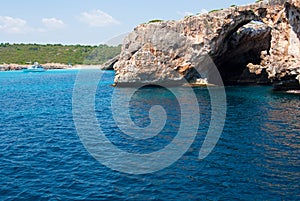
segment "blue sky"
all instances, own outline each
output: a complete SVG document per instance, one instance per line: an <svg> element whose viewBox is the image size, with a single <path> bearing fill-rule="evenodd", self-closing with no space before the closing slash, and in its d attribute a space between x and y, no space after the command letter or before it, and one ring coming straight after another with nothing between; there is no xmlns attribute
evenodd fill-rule
<svg viewBox="0 0 300 201"><path fill-rule="evenodd" d="M147 22L152 19L177 20L184 17L185 15L194 14L205 11L228 7L233 4L238 5L250 4L256 0L237 0L233 1L227 0L204 0L179 0L175 1L167 0L153 0L149 1L141 0L48 0L28 0L24 1L18 0L7 0L1 2L0 13L0 42L19 43L37 43L84 44L97 45L105 43L116 36L132 31L134 27L141 23Z"/></svg>

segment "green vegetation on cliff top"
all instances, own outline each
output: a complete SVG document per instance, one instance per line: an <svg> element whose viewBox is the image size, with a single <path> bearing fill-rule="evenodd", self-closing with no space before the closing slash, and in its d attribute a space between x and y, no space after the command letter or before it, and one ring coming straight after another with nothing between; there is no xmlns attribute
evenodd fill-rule
<svg viewBox="0 0 300 201"><path fill-rule="evenodd" d="M113 46L101 45L97 46L79 45L72 45L50 44L45 45L37 44L18 44L0 43L0 65L4 63L10 64L11 63L22 64L31 63L36 61L43 64L46 63L52 63L73 64L71 65L79 64L92 65L97 64L101 64L119 54L121 50L121 45L117 46Z"/></svg>
<svg viewBox="0 0 300 201"><path fill-rule="evenodd" d="M151 20L147 23L149 24L152 23L163 22L163 20L159 19L153 19L155 20Z"/></svg>

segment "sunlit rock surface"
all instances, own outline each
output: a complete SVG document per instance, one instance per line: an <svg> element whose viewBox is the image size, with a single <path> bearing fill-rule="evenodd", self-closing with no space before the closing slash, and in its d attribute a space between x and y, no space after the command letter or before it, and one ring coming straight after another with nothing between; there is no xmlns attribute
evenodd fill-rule
<svg viewBox="0 0 300 201"><path fill-rule="evenodd" d="M185 81L194 84L200 79L205 79L212 84L220 84L215 82L216 69L220 74L225 84L274 84L294 83L292 89L298 88L300 77L300 8L298 0L281 1L263 2L245 6L232 7L222 10L194 16L190 16L178 21L168 21L142 24L137 27L124 40L120 57L113 67L116 72L115 81L116 86L141 84L158 84L162 83L181 84ZM211 60L207 59L207 55Z"/></svg>

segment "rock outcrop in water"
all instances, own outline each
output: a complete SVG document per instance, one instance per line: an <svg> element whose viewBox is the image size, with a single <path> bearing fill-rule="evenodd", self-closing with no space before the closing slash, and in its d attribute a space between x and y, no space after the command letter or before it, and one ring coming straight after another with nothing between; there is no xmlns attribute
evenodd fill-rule
<svg viewBox="0 0 300 201"><path fill-rule="evenodd" d="M120 57L120 55L118 55L113 58L109 60L100 66L100 69L103 70L114 70L113 67L118 61Z"/></svg>
<svg viewBox="0 0 300 201"><path fill-rule="evenodd" d="M279 90L281 85L286 89L300 89L300 9L299 0L277 1L266 3L262 2L245 6L233 7L223 10L195 16L190 16L178 21L170 21L151 23L139 25L125 38L120 57L114 66L116 72L115 81L116 85L133 85L141 83L152 84L158 84L164 82L180 84L184 79L191 83L195 83L201 78L215 85L213 77L214 71L207 60L205 55L209 55L216 66L225 84L267 84L276 83Z"/></svg>

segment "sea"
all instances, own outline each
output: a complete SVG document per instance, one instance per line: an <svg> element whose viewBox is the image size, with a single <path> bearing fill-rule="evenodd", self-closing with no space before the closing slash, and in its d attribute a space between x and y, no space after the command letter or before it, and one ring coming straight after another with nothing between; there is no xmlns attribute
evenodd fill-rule
<svg viewBox="0 0 300 201"><path fill-rule="evenodd" d="M213 118L212 93L205 87L192 88L192 93L196 104L188 102L192 99L184 93L188 88L174 87L144 87L137 89L131 96L129 101L120 94L129 89L112 87L114 76L114 71L102 71L97 84L93 81L99 70L80 70L50 70L40 73L25 73L21 71L0 72L0 200L300 200L300 96L273 91L271 86L229 86L225 88L226 96L225 120L218 123L222 128L221 132L215 136L215 144L205 158L199 158L199 151L208 135ZM178 133L182 130L187 132L189 140L176 141ZM113 99L117 98L122 107L128 108L127 112L114 109ZM88 91L78 87L78 82L84 86L95 85L95 91ZM123 112L130 115L130 121L122 121L117 117ZM183 115L181 106L188 108ZM144 135L143 130L148 128L148 135ZM178 94L186 98L178 100ZM127 130L132 126L136 126L135 130ZM170 147L175 145L167 151L159 152ZM83 114L77 114L80 107ZM112 148L103 144L109 143ZM131 160L134 156L138 160ZM77 80L80 73L81 79ZM88 141L90 135L92 140Z"/></svg>

